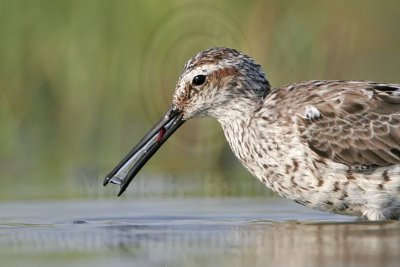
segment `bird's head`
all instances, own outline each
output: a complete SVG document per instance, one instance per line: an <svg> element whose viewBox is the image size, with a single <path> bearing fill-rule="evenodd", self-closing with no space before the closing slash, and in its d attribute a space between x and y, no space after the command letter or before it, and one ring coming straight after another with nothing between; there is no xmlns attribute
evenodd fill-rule
<svg viewBox="0 0 400 267"><path fill-rule="evenodd" d="M225 48L213 48L201 52L193 57L186 63L177 83L171 107L164 116L105 178L104 185L110 182L121 186L119 196L123 193L133 178L150 158L173 133L178 128L188 119L198 116L211 116L221 121L233 119L245 111L252 109L251 105L257 103L269 92L270 87L260 66L252 58L233 49Z"/></svg>
<svg viewBox="0 0 400 267"><path fill-rule="evenodd" d="M230 48L213 48L201 52L194 56L186 63L177 83L175 92L173 98L173 106L182 113L184 120L198 116L210 116L218 119L228 114L231 108L239 108L233 105L246 99L252 100L261 98L269 91L270 87L260 66L250 57Z"/></svg>

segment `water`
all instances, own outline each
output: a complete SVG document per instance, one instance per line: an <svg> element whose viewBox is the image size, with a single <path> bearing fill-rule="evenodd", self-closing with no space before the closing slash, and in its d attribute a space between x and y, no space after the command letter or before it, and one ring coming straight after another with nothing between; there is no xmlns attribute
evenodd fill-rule
<svg viewBox="0 0 400 267"><path fill-rule="evenodd" d="M130 200L116 199L97 201L12 202L0 204L0 248L1 266L186 266L361 266L399 266L400 258L400 222L367 222L357 221L353 218L315 211L281 199L251 198L199 198L161 199Z"/></svg>

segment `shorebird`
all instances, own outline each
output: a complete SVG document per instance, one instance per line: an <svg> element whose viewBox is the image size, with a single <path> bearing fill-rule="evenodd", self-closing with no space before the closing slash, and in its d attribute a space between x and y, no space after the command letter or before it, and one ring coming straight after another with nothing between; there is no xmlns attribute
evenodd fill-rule
<svg viewBox="0 0 400 267"><path fill-rule="evenodd" d="M243 165L266 186L279 195L311 208L340 214L357 216L369 220L399 219L400 213L400 85L366 81L314 80L296 83L272 89L261 67L253 58L231 48L211 48L197 54L186 63L177 83L171 107L162 118L133 149L105 178L104 185L110 182L121 186L118 196L123 193L134 177L148 160L169 137L186 121L194 117L206 116L214 118L221 124L225 136L233 152Z"/></svg>

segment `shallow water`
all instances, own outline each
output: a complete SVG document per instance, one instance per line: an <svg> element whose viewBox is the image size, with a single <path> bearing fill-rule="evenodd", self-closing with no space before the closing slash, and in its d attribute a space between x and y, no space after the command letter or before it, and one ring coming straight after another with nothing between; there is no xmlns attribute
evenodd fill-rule
<svg viewBox="0 0 400 267"><path fill-rule="evenodd" d="M2 203L0 207L0 248L1 266L200 266L376 266L398 266L400 261L400 222L361 222L349 217L315 211L281 199L247 198L215 198L207 199L183 198L179 199L126 200L118 199L99 201L14 202Z"/></svg>

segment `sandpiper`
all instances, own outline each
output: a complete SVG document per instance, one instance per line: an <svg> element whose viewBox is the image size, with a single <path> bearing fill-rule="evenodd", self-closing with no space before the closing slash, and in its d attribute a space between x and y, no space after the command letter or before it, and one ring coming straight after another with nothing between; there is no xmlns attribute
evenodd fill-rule
<svg viewBox="0 0 400 267"><path fill-rule="evenodd" d="M123 193L136 174L165 141L187 120L194 117L207 116L217 119L222 127L226 138L233 152L243 165L266 186L278 194L308 207L341 214L358 216L370 220L398 219L400 215L400 85L362 81L317 80L295 83L272 90L261 67L250 57L230 48L212 48L199 53L187 62L177 83L171 107L163 117L132 150L105 178L104 185L110 182L120 185L119 196Z"/></svg>

